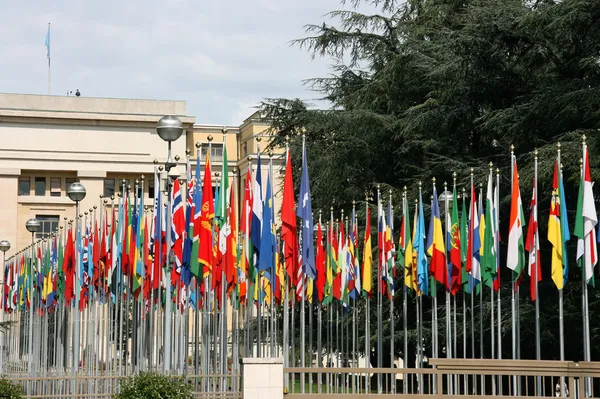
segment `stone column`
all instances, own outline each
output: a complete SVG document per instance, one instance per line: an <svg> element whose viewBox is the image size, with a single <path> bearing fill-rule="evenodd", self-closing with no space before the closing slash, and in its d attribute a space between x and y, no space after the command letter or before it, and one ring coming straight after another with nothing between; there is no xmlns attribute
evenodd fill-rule
<svg viewBox="0 0 600 399"><path fill-rule="evenodd" d="M242 358L242 375L243 379L242 383L243 399L283 399L284 387L283 358Z"/></svg>

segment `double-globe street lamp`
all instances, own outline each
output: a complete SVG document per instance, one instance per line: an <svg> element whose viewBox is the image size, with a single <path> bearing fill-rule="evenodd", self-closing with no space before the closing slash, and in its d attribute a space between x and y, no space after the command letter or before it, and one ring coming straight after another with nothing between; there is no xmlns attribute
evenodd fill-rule
<svg viewBox="0 0 600 399"><path fill-rule="evenodd" d="M175 172L174 167L178 164L172 161L171 154L171 148L172 142L180 138L183 132L183 125L180 119L175 116L168 115L163 117L158 121L156 129L158 134L161 139L167 142L168 146L168 151L167 160L164 167L167 174L166 188L167 196L167 215L166 213L167 224L166 228L167 234L167 265L166 269L167 277L170 281L171 253L172 242L171 227L172 220L171 215L171 196L172 184L171 179L175 179L179 177ZM171 338L169 333L164 333L164 349L163 370L166 374L170 370L171 356ZM171 306L165 306L165 318L164 327L166 332L171 332ZM169 280L166 286L166 294L167 302L171 297L171 285Z"/></svg>
<svg viewBox="0 0 600 399"><path fill-rule="evenodd" d="M6 240L0 240L0 249L3 253L3 264L4 270L6 270L6 252L11 248L10 242ZM3 334L0 334L0 375L4 374L3 373L3 368L4 348L4 343ZM4 322L3 321L3 315L4 311L0 310L0 323ZM4 280L6 280L6 275L3 276Z"/></svg>
<svg viewBox="0 0 600 399"><path fill-rule="evenodd" d="M31 378L33 375L33 321L34 307L35 301L33 287L33 269L35 238L35 233L39 232L41 228L41 222L35 218L31 218L26 223L26 228L31 234L31 253L29 265L29 271L28 276L29 284L29 312L28 316L29 318L28 351L28 374Z"/></svg>
<svg viewBox="0 0 600 399"><path fill-rule="evenodd" d="M80 257L77 252L80 245L76 245L75 280L76 302L74 323L73 346L72 370L74 375L77 374L79 366L79 347L80 333L79 329L80 319L79 311L80 293ZM75 237L79 237L79 203L86 197L86 188L79 182L73 182L67 189L67 196L76 203L75 216L75 220L76 226Z"/></svg>

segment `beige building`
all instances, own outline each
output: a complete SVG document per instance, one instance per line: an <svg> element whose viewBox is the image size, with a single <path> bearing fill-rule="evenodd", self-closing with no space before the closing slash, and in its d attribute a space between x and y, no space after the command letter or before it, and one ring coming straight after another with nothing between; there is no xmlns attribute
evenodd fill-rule
<svg viewBox="0 0 600 399"><path fill-rule="evenodd" d="M150 205L154 194L154 159L163 165L167 156L167 144L160 139L155 130L157 121L164 115L176 115L183 121L184 135L172 145L172 154L181 156L177 170L185 179L186 149L190 154L192 170L195 169L197 150L196 143L200 143L203 165L208 146L208 137L213 136L211 154L212 172L220 172L224 145L227 151L230 183L236 182L238 202L243 191L246 173L250 165L256 166L257 137L265 138L261 143L263 148L268 140L267 125L255 113L240 126L220 126L196 124L196 117L187 114L185 101L167 101L10 94L0 94L0 193L0 239L8 239L12 246L7 257L31 243L31 236L25 227L26 220L34 217L42 221L42 231L36 237L41 238L52 231L67 218L72 219L75 215L75 204L66 196L66 189L72 182L79 181L86 187L87 195L82 204L81 213L101 204L101 196L107 197L119 190L119 182L126 178L133 187L135 179L144 180L144 196ZM275 211L279 210L281 194L278 188L283 176L284 152L280 150L273 156L275 193ZM268 172L269 157L263 154L261 160L264 183Z"/></svg>

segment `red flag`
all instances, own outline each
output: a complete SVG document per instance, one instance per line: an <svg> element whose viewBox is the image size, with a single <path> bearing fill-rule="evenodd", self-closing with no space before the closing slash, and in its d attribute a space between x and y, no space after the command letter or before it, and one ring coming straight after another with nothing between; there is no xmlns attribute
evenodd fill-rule
<svg viewBox="0 0 600 399"><path fill-rule="evenodd" d="M65 277L65 290L64 294L66 303L69 307L73 298L74 290L75 257L74 252L74 247L72 233L70 228L67 235L67 240L63 262L62 266Z"/></svg>
<svg viewBox="0 0 600 399"><path fill-rule="evenodd" d="M228 291L229 292L234 288L237 281L236 265L237 241L237 235L235 209L235 191L232 187L230 190L230 198L227 217L229 230L226 241L225 269Z"/></svg>
<svg viewBox="0 0 600 399"><path fill-rule="evenodd" d="M281 214L281 239L283 246L284 261L287 274L292 285L296 285L297 272L298 266L298 241L295 206L294 189L292 175L292 165L290 152L288 148L287 153L286 175L285 173Z"/></svg>
<svg viewBox="0 0 600 399"><path fill-rule="evenodd" d="M210 166L210 154L207 153L206 165L205 166L203 186L202 205L200 220L199 243L199 250L198 259L200 264L204 266L204 273L203 277L207 277L212 272L213 260L213 248L212 223L214 216L214 203L212 187L212 178Z"/></svg>
<svg viewBox="0 0 600 399"><path fill-rule="evenodd" d="M317 291L318 298L322 303L324 296L324 291L326 283L326 260L325 253L323 245L323 240L322 227L319 219L318 226L317 237L316 260L316 266L317 276L315 284Z"/></svg>

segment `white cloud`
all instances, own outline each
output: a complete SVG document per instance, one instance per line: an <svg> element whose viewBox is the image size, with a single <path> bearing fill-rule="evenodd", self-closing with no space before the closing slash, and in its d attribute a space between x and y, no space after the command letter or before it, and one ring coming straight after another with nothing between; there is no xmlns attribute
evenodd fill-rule
<svg viewBox="0 0 600 399"><path fill-rule="evenodd" d="M150 0L87 2L59 0L43 3L16 2L4 9L0 35L5 38L0 44L0 91L47 94L47 63L44 43L48 22L52 22L52 94L60 95L79 88L84 96L169 99L187 100L188 114L195 115L199 123L238 124L253 111L252 107L266 97L298 97L311 99L319 96L303 86L302 80L328 74L327 60L311 60L306 51L290 46L289 41L304 36L303 25L311 23L322 24L326 12L340 7L339 0L172 0L168 1Z"/></svg>

